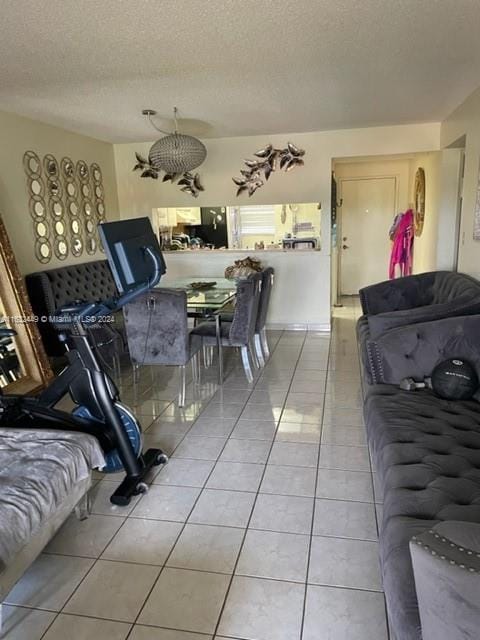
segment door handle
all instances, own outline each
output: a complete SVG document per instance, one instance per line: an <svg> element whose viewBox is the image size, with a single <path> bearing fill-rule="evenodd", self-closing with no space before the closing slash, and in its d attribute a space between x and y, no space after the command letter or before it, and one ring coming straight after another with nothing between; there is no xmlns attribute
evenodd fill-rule
<svg viewBox="0 0 480 640"><path fill-rule="evenodd" d="M350 247L345 244L343 244L342 246L342 250L343 248L344 250L349 248Z"/></svg>

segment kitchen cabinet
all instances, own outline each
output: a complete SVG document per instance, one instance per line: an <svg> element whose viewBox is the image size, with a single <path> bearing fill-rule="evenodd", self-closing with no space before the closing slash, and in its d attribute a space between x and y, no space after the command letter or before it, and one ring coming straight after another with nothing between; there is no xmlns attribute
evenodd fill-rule
<svg viewBox="0 0 480 640"><path fill-rule="evenodd" d="M196 225L201 225L201 211L200 207L178 207L174 209L176 216L177 224Z"/></svg>

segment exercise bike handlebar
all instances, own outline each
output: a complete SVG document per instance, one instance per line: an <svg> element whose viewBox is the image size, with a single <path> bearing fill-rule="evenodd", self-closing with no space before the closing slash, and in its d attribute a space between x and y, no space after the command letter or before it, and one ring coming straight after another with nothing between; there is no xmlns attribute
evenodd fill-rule
<svg viewBox="0 0 480 640"><path fill-rule="evenodd" d="M116 298L104 301L91 303L82 303L65 306L58 310L57 322L68 324L75 322L90 324L94 324L101 318L117 311L157 285L161 278L162 273L161 264L161 260L157 253L149 247L144 247L145 252L153 262L153 273L151 277L148 281L132 289Z"/></svg>

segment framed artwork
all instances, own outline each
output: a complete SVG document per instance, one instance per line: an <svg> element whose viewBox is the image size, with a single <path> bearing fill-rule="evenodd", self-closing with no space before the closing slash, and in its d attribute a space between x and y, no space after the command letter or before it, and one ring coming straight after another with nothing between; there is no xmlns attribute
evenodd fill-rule
<svg viewBox="0 0 480 640"><path fill-rule="evenodd" d="M423 231L425 214L425 173L423 168L418 168L415 176L414 189L415 219L415 236L421 236Z"/></svg>

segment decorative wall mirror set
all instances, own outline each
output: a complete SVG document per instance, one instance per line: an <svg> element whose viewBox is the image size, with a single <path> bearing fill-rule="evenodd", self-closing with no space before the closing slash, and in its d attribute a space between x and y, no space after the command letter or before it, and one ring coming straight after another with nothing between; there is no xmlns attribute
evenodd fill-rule
<svg viewBox="0 0 480 640"><path fill-rule="evenodd" d="M76 162L65 156L60 162L51 154L44 155L43 163L34 151L26 151L23 161L30 198L29 208L33 223L35 239L35 254L40 263L48 263L54 254L60 261L66 259L70 252L73 257L80 257L84 251L91 256L98 248L102 250L97 230L97 224L105 219L104 192L101 169L97 163L92 163L89 167L83 159Z"/></svg>

